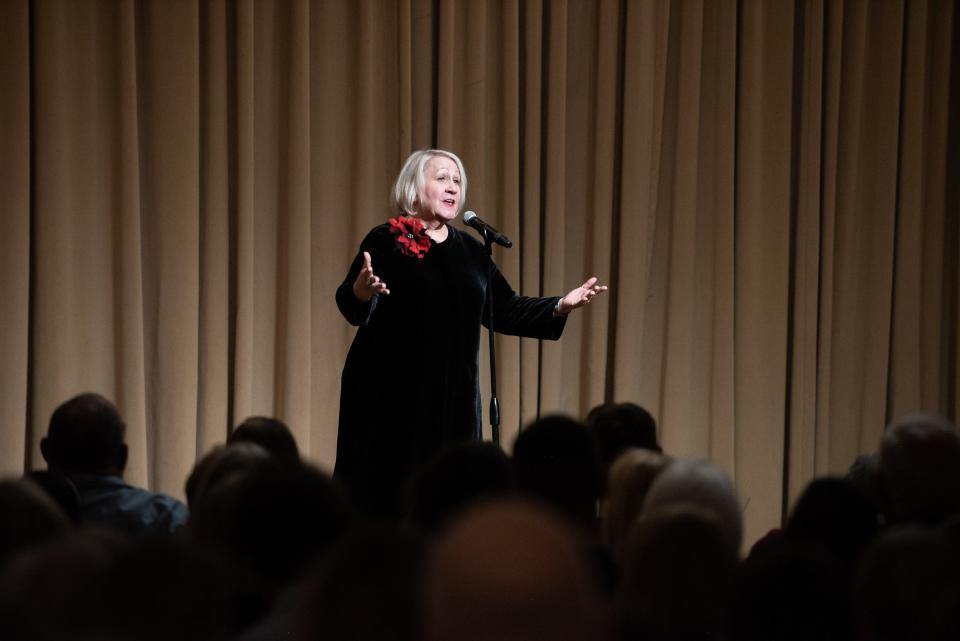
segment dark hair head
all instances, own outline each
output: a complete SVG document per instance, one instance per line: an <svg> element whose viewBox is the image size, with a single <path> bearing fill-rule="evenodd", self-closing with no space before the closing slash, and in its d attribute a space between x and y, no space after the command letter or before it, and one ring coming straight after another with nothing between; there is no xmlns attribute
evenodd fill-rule
<svg viewBox="0 0 960 641"><path fill-rule="evenodd" d="M261 446L246 441L229 446L221 445L214 448L202 457L194 466L185 483L185 494L189 508L193 508L206 492L220 483L229 480L235 476L251 473L257 469L278 464L277 460Z"/></svg>
<svg viewBox="0 0 960 641"><path fill-rule="evenodd" d="M811 482L797 501L789 518L784 533L787 540L810 544L830 553L848 569L854 568L861 552L879 529L879 512L871 500L851 482L840 478L824 477Z"/></svg>
<svg viewBox="0 0 960 641"><path fill-rule="evenodd" d="M592 525L595 517L599 486L599 470L594 439L585 427L577 421L566 416L556 415L537 420L521 431L514 444L514 457L518 488L556 508L579 523Z"/></svg>
<svg viewBox="0 0 960 641"><path fill-rule="evenodd" d="M41 450L50 467L72 472L88 473L121 472L126 465L127 451L124 441L125 425L117 409L109 400L97 394L86 393L74 397L60 405L51 416L47 436L41 443Z"/></svg>
<svg viewBox="0 0 960 641"><path fill-rule="evenodd" d="M294 463L300 463L299 450L295 439L289 427L282 421L276 418L261 416L251 416L246 419L230 433L227 439L227 445L244 442L253 443L260 446L279 460Z"/></svg>
<svg viewBox="0 0 960 641"><path fill-rule="evenodd" d="M661 507L658 512L642 516L636 523L626 543L622 579L616 605L624 639L678 640L719 639L735 579L736 555L731 549L721 521L708 511L689 505Z"/></svg>
<svg viewBox="0 0 960 641"><path fill-rule="evenodd" d="M338 539L321 557L310 574L300 585L300 600L292 619L301 629L300 639L349 639L353 641L413 641L420 639L421 581L426 547L425 542L414 533L395 524L371 522L351 530Z"/></svg>
<svg viewBox="0 0 960 641"><path fill-rule="evenodd" d="M8 560L21 550L49 540L55 539L67 533L71 526L67 518L49 496L29 480L0 480L0 561L0 571Z"/></svg>
<svg viewBox="0 0 960 641"><path fill-rule="evenodd" d="M604 470L608 469L619 456L630 448L639 448L662 453L662 449L657 441L656 422L650 413L641 406L629 403L607 403L594 407L587 416L586 424L596 438L600 463Z"/></svg>
<svg viewBox="0 0 960 641"><path fill-rule="evenodd" d="M471 442L456 446L444 452L420 470L414 481L415 494L412 518L417 525L430 532L436 532L464 509L481 500L510 492L515 486L513 463L498 445L487 442Z"/></svg>
<svg viewBox="0 0 960 641"><path fill-rule="evenodd" d="M957 577L960 573L960 555L952 542L938 532L914 525L892 527L879 535L866 549L859 565L855 588L855 604L860 632L857 638L881 641L956 639L960 623L960 589L957 584Z"/></svg>
<svg viewBox="0 0 960 641"><path fill-rule="evenodd" d="M776 639L783 641L805 641L812 639L831 641L854 638L852 615L853 606L848 574L835 557L822 548L799 543L782 540L771 545L762 552L748 557L741 566L730 616L730 638L745 641Z"/></svg>
<svg viewBox="0 0 960 641"><path fill-rule="evenodd" d="M312 559L328 545L348 524L351 514L350 507L338 486L327 475L308 465L287 466L273 459L261 464L244 467L201 492L191 512L190 530L195 539L205 545L219 550L243 573L250 576L268 590L274 590L299 577Z"/></svg>

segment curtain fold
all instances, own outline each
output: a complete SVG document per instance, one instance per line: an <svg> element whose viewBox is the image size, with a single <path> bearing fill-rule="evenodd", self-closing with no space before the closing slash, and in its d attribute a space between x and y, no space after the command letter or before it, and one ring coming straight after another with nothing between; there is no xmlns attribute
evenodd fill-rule
<svg viewBox="0 0 960 641"><path fill-rule="evenodd" d="M0 371L0 471L22 469L26 461L32 423L28 417L28 377L30 321L31 203L31 170L33 159L31 144L30 8L27 0L0 3L0 34L3 44L3 53L0 57L0 85L6 89L0 96L0 164L0 302L0 358L3 364Z"/></svg>
<svg viewBox="0 0 960 641"><path fill-rule="evenodd" d="M747 491L741 492L749 540L763 535L763 524L781 508L783 498L785 431L770 427L785 423L786 410L791 241L791 184L793 160L792 136L795 15L789 10L771 11L770 4L760 0L742 3L737 102L737 125L735 170L734 277L734 475Z"/></svg>
<svg viewBox="0 0 960 641"><path fill-rule="evenodd" d="M37 446L54 406L80 391L98 391L115 400L128 423L129 480L178 495L195 460L251 413L286 419L308 456L329 469L335 456L340 371L354 331L339 315L332 298L365 232L391 215L389 193L400 165L412 149L440 146L460 154L470 179L467 205L516 241L494 257L518 292L559 296L594 274L612 285L611 292L572 316L559 343L497 337L502 443L508 450L522 425L547 412L582 415L603 400L638 401L658 418L661 441L670 454L708 458L733 475L742 499L749 540L778 525L791 501L815 475L843 473L858 453L874 450L887 420L918 409L957 418L960 401L958 320L960 231L960 92L956 6L949 0L763 2L755 0L359 0L226 0L122 1L16 0L0 5L0 136L0 358L0 469L11 474L42 465ZM444 328L409 328L418 340L442 335ZM481 389L488 398L486 345L481 349ZM395 381L418 391L429 382Z"/></svg>

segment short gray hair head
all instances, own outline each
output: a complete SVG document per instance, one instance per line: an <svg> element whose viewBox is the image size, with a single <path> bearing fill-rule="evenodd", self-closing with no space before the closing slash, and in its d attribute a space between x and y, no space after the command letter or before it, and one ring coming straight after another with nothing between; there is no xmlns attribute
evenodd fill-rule
<svg viewBox="0 0 960 641"><path fill-rule="evenodd" d="M879 459L879 477L881 498L886 516L891 522L915 522L936 526L951 515L960 513L960 433L954 425L942 417L926 414L911 414L897 419L886 428L881 444Z"/></svg>
<svg viewBox="0 0 960 641"><path fill-rule="evenodd" d="M737 555L742 541L743 523L742 512L733 483L727 475L719 468L703 460L682 459L673 462L657 475L646 496L643 509L645 515L666 507L682 504L692 505L714 514L722 525L722 529L732 552Z"/></svg>
<svg viewBox="0 0 960 641"><path fill-rule="evenodd" d="M460 174L460 196L458 214L462 211L466 200L467 188L467 178L464 166L459 157L453 153L445 150L435 149L416 150L409 156L399 174L393 190L393 204L403 213L413 216L417 216L416 207L425 186L424 170L428 162L435 157L447 157L455 163Z"/></svg>

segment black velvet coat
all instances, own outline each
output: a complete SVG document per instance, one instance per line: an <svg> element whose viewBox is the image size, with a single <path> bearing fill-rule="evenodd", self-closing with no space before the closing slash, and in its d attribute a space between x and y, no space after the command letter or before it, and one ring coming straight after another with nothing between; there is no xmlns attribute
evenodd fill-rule
<svg viewBox="0 0 960 641"><path fill-rule="evenodd" d="M349 323L360 326L347 356L342 375L336 466L334 473L364 508L376 512L397 512L399 499L413 471L448 445L481 438L481 412L478 375L478 354L481 324L486 325L487 258L480 240L449 225L445 242L433 243L422 259L402 253L387 223L369 231L336 295L337 306ZM517 295L497 269L493 270L494 326L499 333L545 339L559 339L567 317L552 314L559 298L532 298ZM373 271L389 287L390 295L377 295L365 303L355 298L351 287L363 264L364 251L370 252Z"/></svg>

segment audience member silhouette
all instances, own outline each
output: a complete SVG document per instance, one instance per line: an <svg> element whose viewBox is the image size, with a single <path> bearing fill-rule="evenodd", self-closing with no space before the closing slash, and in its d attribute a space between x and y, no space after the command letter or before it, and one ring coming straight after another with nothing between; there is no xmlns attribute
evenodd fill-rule
<svg viewBox="0 0 960 641"><path fill-rule="evenodd" d="M832 477L824 477L812 481L798 499L789 517L784 532L784 538L789 541L816 546L836 559L848 573L853 573L863 550L879 529L879 515L875 504L858 488L848 480Z"/></svg>
<svg viewBox="0 0 960 641"><path fill-rule="evenodd" d="M723 535L732 554L738 555L742 539L743 523L741 510L733 484L727 475L717 467L705 461L697 460L676 460L668 465L654 480L647 494L643 509L644 513L653 513L660 509L680 505L688 505L697 507L714 515L719 521Z"/></svg>
<svg viewBox="0 0 960 641"><path fill-rule="evenodd" d="M925 415L909 415L895 421L886 429L882 439L878 465L880 500L888 523L909 522L936 525L960 511L960 435L955 426L940 417Z"/></svg>
<svg viewBox="0 0 960 641"><path fill-rule="evenodd" d="M30 481L25 480L0 480L0 572L8 560L22 550L65 535L72 528L72 524L50 497Z"/></svg>
<svg viewBox="0 0 960 641"><path fill-rule="evenodd" d="M414 503L410 517L414 524L429 533L436 533L462 511L479 501L496 497L512 492L516 487L513 463L498 445L486 442L460 444L444 452L421 469L414 481Z"/></svg>
<svg viewBox="0 0 960 641"><path fill-rule="evenodd" d="M272 455L289 464L298 464L300 460L300 454L295 438L287 425L278 419L262 416L251 416L246 419L231 432L227 439L227 446L242 443L252 443L261 447Z"/></svg>
<svg viewBox="0 0 960 641"><path fill-rule="evenodd" d="M607 493L602 503L601 514L601 525L602 539L615 560L622 561L623 545L643 509L647 493L656 477L669 463L669 459L659 453L644 449L633 449L625 452L612 465L608 474Z"/></svg>
<svg viewBox="0 0 960 641"><path fill-rule="evenodd" d="M592 408L586 418L585 424L596 440L601 479L601 495L605 494L605 485L610 467L626 450L638 448L662 454L662 449L657 440L657 429L655 420L647 410L637 404L627 403L605 403Z"/></svg>
<svg viewBox="0 0 960 641"><path fill-rule="evenodd" d="M351 510L339 487L325 474L306 464L291 467L271 457L266 463L243 468L201 492L191 517L189 530L195 540L205 548L223 554L231 569L233 593L231 597L234 618L230 623L230 632L237 633L254 625L270 611L279 592L300 578L313 560L347 527L351 518Z"/></svg>
<svg viewBox="0 0 960 641"><path fill-rule="evenodd" d="M944 641L960 638L960 557L955 542L949 540L941 533L915 526L900 526L886 531L870 544L864 553L856 581L856 610L859 639L874 641Z"/></svg>
<svg viewBox="0 0 960 641"><path fill-rule="evenodd" d="M279 463L272 455L259 445L249 442L241 442L228 446L224 445L216 446L197 462L188 477L185 486L185 494L189 508L194 509L201 498L209 489L218 485L222 482L246 473L257 468L275 465ZM299 459L295 465L300 464Z"/></svg>
<svg viewBox="0 0 960 641"><path fill-rule="evenodd" d="M581 423L565 416L555 415L537 420L521 431L515 442L513 455L516 471L518 488L555 509L588 532L594 533L596 528L599 484L599 470L594 439Z"/></svg>
<svg viewBox="0 0 960 641"><path fill-rule="evenodd" d="M723 530L725 526L714 513L691 504L660 505L656 511L646 512L640 517L626 544L621 587L617 602L620 639L634 641L707 641L722 638L735 579L736 557Z"/></svg>
<svg viewBox="0 0 960 641"><path fill-rule="evenodd" d="M324 553L301 588L295 619L302 641L329 639L356 641L421 641L421 604L423 567L426 546L419 536L390 524L369 524L349 532ZM261 641L273 641L277 638L263 636Z"/></svg>
<svg viewBox="0 0 960 641"><path fill-rule="evenodd" d="M184 539L169 536L127 537L114 530L93 527L51 542L19 556L0 580L0 638L12 641L168 641L173 638L188 641L220 641L226 639L223 590L224 583L212 561L192 548Z"/></svg>
<svg viewBox="0 0 960 641"><path fill-rule="evenodd" d="M731 609L729 638L736 641L854 641L850 571L823 547L781 539L758 554L753 554L745 560L739 572L735 599Z"/></svg>
<svg viewBox="0 0 960 641"><path fill-rule="evenodd" d="M188 516L187 506L172 497L129 485L122 478L127 460L127 448L124 441L125 425L119 413L112 403L100 395L87 393L74 397L60 405L51 416L47 435L41 442L41 452L51 471L65 475L77 489L80 499L80 509L83 520L109 525L129 534L139 534L151 532L173 532L186 523Z"/></svg>
<svg viewBox="0 0 960 641"><path fill-rule="evenodd" d="M582 554L582 543L568 523L539 505L515 501L498 501L479 506L464 513L440 538L429 555L424 592L424 640L429 641L488 641L494 639L505 641L549 640L554 641L602 641L609 637L609 626L588 563Z"/></svg>
<svg viewBox="0 0 960 641"><path fill-rule="evenodd" d="M23 552L10 562L0 577L0 639L22 641L58 641L65 639L88 641L111 638L102 634L105 623L105 605L103 600L108 591L114 556L132 540L114 528L82 529L72 535L53 540Z"/></svg>

